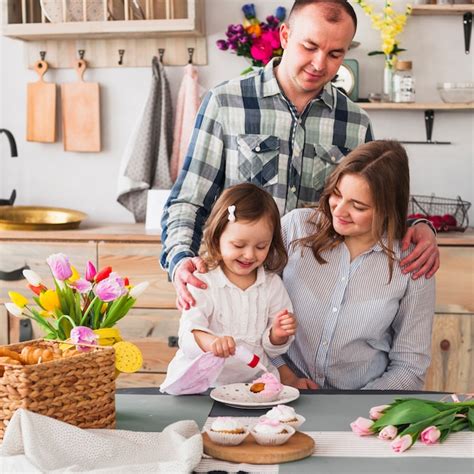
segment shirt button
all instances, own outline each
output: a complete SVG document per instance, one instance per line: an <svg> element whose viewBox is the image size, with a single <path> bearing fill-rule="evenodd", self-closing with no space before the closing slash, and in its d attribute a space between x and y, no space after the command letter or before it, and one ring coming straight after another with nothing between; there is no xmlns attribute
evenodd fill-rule
<svg viewBox="0 0 474 474"><path fill-rule="evenodd" d="M332 310L333 312L337 312L338 311L337 307L333 307Z"/></svg>
<svg viewBox="0 0 474 474"><path fill-rule="evenodd" d="M255 149L256 152L260 152L261 151L261 147L259 146L258 145Z"/></svg>
<svg viewBox="0 0 474 474"><path fill-rule="evenodd" d="M296 186L292 186L290 189L293 193L296 192Z"/></svg>
<svg viewBox="0 0 474 474"><path fill-rule="evenodd" d="M344 277L342 277L341 280L343 282L347 279Z"/></svg>
<svg viewBox="0 0 474 474"><path fill-rule="evenodd" d="M322 343L323 346L327 346L328 343L325 339Z"/></svg>
<svg viewBox="0 0 474 474"><path fill-rule="evenodd" d="M334 162L336 161L336 157L335 156L331 156L331 161Z"/></svg>

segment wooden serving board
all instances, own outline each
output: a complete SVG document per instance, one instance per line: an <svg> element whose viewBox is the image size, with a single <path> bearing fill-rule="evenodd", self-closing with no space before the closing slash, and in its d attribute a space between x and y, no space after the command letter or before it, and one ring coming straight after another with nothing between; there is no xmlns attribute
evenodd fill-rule
<svg viewBox="0 0 474 474"><path fill-rule="evenodd" d="M315 446L314 440L306 434L297 431L285 444L278 446L263 446L258 444L250 433L241 444L237 446L226 446L217 444L212 441L206 433L202 434L203 438L204 452L214 458L237 463L243 462L253 464L277 464L302 459L309 456L313 453Z"/></svg>
<svg viewBox="0 0 474 474"><path fill-rule="evenodd" d="M83 74L87 66L85 60L78 60L75 66L76 71L80 80L74 83L61 85L62 108L63 138L65 151L90 152L99 152L101 148L100 125L100 107L99 84L86 82L83 79Z"/></svg>
<svg viewBox="0 0 474 474"><path fill-rule="evenodd" d="M56 137L56 84L44 82L43 76L48 68L48 64L42 60L35 63L34 68L40 79L36 82L27 84L27 141L53 143Z"/></svg>

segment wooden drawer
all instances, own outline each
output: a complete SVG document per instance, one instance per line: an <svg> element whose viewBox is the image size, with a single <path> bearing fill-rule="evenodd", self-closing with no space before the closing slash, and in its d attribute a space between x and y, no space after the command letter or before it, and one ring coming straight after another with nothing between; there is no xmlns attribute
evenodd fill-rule
<svg viewBox="0 0 474 474"><path fill-rule="evenodd" d="M474 313L474 247L444 247L440 246L441 261L441 265L439 270L436 275L436 311L439 313Z"/></svg>
<svg viewBox="0 0 474 474"><path fill-rule="evenodd" d="M159 264L159 257L161 250L161 244L121 243L98 242L98 254L99 268L110 266L123 277L127 276L132 284L137 284L143 281L150 281L150 286L146 292L141 295L138 301L139 307L150 308L162 308L175 309L175 301L176 297L174 287L168 280L167 273L162 270Z"/></svg>
<svg viewBox="0 0 474 474"><path fill-rule="evenodd" d="M71 262L82 275L85 270L87 261L97 262L97 247L95 242L14 242L2 241L0 247L0 270L4 272L11 272L22 268L27 265L44 279L45 285L52 289L53 283L50 269L46 262L46 258L53 253L64 253L69 257ZM27 282L21 275L20 278L12 281L0 280L0 301L4 302L9 300L8 295L8 291L18 291L29 298L33 295L27 287Z"/></svg>
<svg viewBox="0 0 474 474"><path fill-rule="evenodd" d="M432 342L432 361L425 382L425 390L444 391L456 393L474 393L474 353L472 349L474 345L474 314L436 314L434 320Z"/></svg>

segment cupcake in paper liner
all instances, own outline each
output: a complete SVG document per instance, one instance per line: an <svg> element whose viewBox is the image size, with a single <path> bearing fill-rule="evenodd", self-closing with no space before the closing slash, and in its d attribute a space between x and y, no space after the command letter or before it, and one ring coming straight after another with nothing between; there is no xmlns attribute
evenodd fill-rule
<svg viewBox="0 0 474 474"><path fill-rule="evenodd" d="M295 434L295 428L286 424L281 423L276 420L272 420L264 417L252 428L251 433L257 443L261 445L281 445L287 442L291 436Z"/></svg>
<svg viewBox="0 0 474 474"><path fill-rule="evenodd" d="M261 377L257 379L252 382L249 388L249 395L251 399L256 402L269 402L277 400L280 394L283 389L283 386L277 378L276 376L270 373L264 373Z"/></svg>
<svg viewBox="0 0 474 474"><path fill-rule="evenodd" d="M246 428L234 418L230 417L218 417L212 424L210 429L205 430L209 437L214 443L224 445L233 445L235 446L241 444L249 433L248 429Z"/></svg>
<svg viewBox="0 0 474 474"><path fill-rule="evenodd" d="M285 405L278 405L270 410L262 417L260 417L260 421L265 418L278 421L285 424L289 425L296 429L297 429L304 423L305 419L302 415L297 414L293 408L289 406Z"/></svg>

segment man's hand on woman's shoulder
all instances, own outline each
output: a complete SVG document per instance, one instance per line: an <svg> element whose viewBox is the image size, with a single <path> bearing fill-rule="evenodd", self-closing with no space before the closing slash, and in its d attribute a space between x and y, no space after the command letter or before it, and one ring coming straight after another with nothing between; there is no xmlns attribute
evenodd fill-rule
<svg viewBox="0 0 474 474"><path fill-rule="evenodd" d="M426 223L419 223L410 227L407 232L402 241L402 250L408 250L410 243L415 244L415 248L408 256L401 260L400 265L403 269L403 273L412 273L412 278L416 279L424 275L428 278L431 278L439 268L440 264L440 255L436 240L436 236L432 229Z"/></svg>

